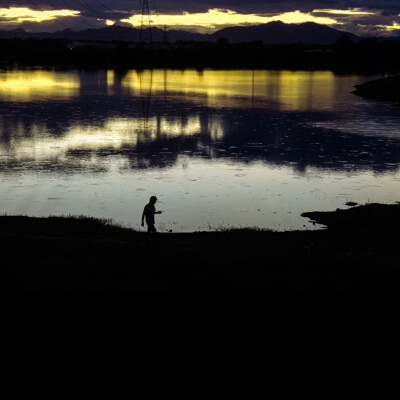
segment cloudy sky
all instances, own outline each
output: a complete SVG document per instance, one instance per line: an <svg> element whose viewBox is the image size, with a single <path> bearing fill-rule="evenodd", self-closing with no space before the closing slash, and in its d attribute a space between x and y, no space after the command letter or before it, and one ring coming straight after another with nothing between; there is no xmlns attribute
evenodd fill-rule
<svg viewBox="0 0 400 400"><path fill-rule="evenodd" d="M169 29L175 28L203 32L210 32L229 26L260 24L280 20L287 23L299 23L311 21L358 34L371 35L400 35L400 0L228 0L148 0L150 12L150 25L160 27L167 25ZM22 28L28 31L54 31L66 29L77 30L107 26L115 24L127 26L140 26L142 18L142 8L143 0L0 0L0 29L9 29Z"/></svg>

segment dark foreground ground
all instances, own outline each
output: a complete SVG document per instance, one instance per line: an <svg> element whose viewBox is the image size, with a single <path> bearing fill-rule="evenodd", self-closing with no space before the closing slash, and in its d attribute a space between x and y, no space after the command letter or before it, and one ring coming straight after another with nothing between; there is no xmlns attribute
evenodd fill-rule
<svg viewBox="0 0 400 400"><path fill-rule="evenodd" d="M329 229L314 231L274 232L250 230L180 234L162 234L150 238L145 234L109 225L101 221L84 218L34 218L14 216L0 216L0 246L2 257L0 272L0 281L3 289L124 289L135 290L198 289L400 289L400 253L399 240L400 218L400 204L390 205L370 204L332 212L319 212L302 214L312 220L326 225Z"/></svg>

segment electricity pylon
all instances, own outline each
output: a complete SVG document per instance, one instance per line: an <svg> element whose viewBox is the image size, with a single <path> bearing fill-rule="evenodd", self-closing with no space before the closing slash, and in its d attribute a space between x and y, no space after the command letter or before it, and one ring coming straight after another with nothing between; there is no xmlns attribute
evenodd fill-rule
<svg viewBox="0 0 400 400"><path fill-rule="evenodd" d="M167 25L164 25L163 30L163 41L164 43L168 43L168 29Z"/></svg>
<svg viewBox="0 0 400 400"><path fill-rule="evenodd" d="M151 44L152 40L151 23L149 7L148 0L142 0L142 9L141 20L140 31L139 40L140 42L149 41ZM145 35L145 30L148 35L148 40L146 40Z"/></svg>

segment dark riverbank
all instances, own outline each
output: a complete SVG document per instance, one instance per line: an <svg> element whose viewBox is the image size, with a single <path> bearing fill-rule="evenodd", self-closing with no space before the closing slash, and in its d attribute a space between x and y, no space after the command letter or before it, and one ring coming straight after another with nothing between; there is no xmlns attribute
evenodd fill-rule
<svg viewBox="0 0 400 400"><path fill-rule="evenodd" d="M364 97L380 100L397 102L400 103L400 75L391 76L366 82L355 86L354 94Z"/></svg>
<svg viewBox="0 0 400 400"><path fill-rule="evenodd" d="M1 282L3 289L127 289L131 290L210 289L313 289L318 290L333 289L337 290L356 289L400 289L400 252L398 246L398 232L400 221L400 204L386 205L371 204L333 212L317 212L303 215L329 228L317 231L276 232L249 230L234 230L223 232L204 232L185 234L161 234L156 237L148 238L146 234L110 225L97 220L81 218L36 218L9 216L0 216L0 245L2 249Z"/></svg>

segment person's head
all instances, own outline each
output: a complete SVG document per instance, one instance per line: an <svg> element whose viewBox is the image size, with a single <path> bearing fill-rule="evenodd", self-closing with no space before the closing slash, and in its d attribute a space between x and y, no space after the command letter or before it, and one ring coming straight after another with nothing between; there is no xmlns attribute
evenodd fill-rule
<svg viewBox="0 0 400 400"><path fill-rule="evenodd" d="M151 204L155 204L157 200L157 197L155 196L151 196L150 198L150 202Z"/></svg>

